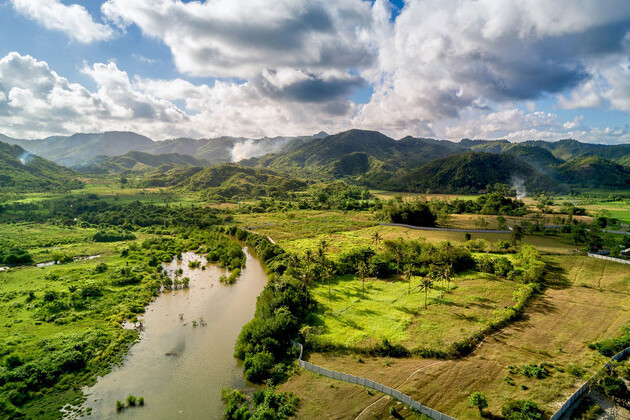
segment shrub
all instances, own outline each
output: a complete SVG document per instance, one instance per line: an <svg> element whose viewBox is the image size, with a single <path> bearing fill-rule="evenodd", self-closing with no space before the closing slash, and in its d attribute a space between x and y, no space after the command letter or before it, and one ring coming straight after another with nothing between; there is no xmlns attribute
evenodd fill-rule
<svg viewBox="0 0 630 420"><path fill-rule="evenodd" d="M529 400L514 400L516 401L511 401L505 404L501 407L501 413L505 418L507 420L537 420L542 418L543 414L537 404Z"/></svg>
<svg viewBox="0 0 630 420"><path fill-rule="evenodd" d="M126 399L127 404L130 406L135 406L136 404L137 399L134 395L130 394Z"/></svg>
<svg viewBox="0 0 630 420"><path fill-rule="evenodd" d="M92 239L96 242L113 242L129 240L135 240L136 236L131 233L119 231L100 231L94 234Z"/></svg>
<svg viewBox="0 0 630 420"><path fill-rule="evenodd" d="M246 356L244 362L245 376L250 382L259 383L270 376L270 371L274 364L274 357L270 352L265 351Z"/></svg>

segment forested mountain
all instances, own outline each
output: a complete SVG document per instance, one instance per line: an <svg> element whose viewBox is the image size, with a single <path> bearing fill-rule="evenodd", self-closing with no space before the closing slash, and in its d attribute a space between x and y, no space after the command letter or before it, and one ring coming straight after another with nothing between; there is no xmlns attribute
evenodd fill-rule
<svg viewBox="0 0 630 420"><path fill-rule="evenodd" d="M529 192L540 191L559 191L560 187L557 182L516 157L510 155L473 152L467 152L434 161L408 173L402 180L399 188L416 192L475 193L484 190L486 186L499 183L510 185L523 185Z"/></svg>
<svg viewBox="0 0 630 420"><path fill-rule="evenodd" d="M79 188L83 185L80 181L75 181L76 175L73 171L25 151L24 149L17 145L10 145L6 143L0 142L0 191L35 191L58 190L67 190L73 188Z"/></svg>
<svg viewBox="0 0 630 420"><path fill-rule="evenodd" d="M158 154L153 154L142 152L133 151L120 156L110 157L104 156L100 156L96 158L91 162L84 166L77 168L80 172L96 174L103 174L128 172L141 173L150 171L159 167L165 166L171 169L178 166L193 166L204 167L210 164L208 161L197 159L189 155L182 155L178 153Z"/></svg>
<svg viewBox="0 0 630 420"><path fill-rule="evenodd" d="M453 142L422 139L408 137L397 141L376 131L354 130L344 132L316 139L284 153L267 155L260 158L247 161L242 164L284 171L301 176L320 178L360 177L363 182L368 184L386 174L391 174L402 170L409 169L436 159L458 153L465 150Z"/></svg>
<svg viewBox="0 0 630 420"><path fill-rule="evenodd" d="M557 179L577 187L590 188L630 188L630 168L618 164L609 160L596 156L585 156L572 159L558 166L557 171Z"/></svg>
<svg viewBox="0 0 630 420"><path fill-rule="evenodd" d="M609 188L614 187L626 188L630 180L628 169L615 162L591 154L596 153L622 160L626 152L630 158L630 146L612 146L584 144L567 139L557 143L537 141L511 143L506 140L489 141L464 139L460 143L407 137L397 141L375 131L351 130L315 140L282 153L272 154L243 162L244 165L271 169L313 179L341 179L374 188L421 191L428 190L444 192L471 192L484 189L487 185L499 182L510 184L514 178L522 179L530 190L567 191L569 187ZM563 157L577 154L567 163ZM587 159L588 155L596 158Z"/></svg>

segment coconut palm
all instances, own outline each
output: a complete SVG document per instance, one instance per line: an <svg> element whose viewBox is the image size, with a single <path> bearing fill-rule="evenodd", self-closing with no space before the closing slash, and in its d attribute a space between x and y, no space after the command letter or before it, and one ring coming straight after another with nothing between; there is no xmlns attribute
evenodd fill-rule
<svg viewBox="0 0 630 420"><path fill-rule="evenodd" d="M421 278L421 285L424 290L425 294L425 299L424 306L425 310L427 309L428 291L432 286L433 282L433 281L430 277L426 276Z"/></svg>
<svg viewBox="0 0 630 420"><path fill-rule="evenodd" d="M411 279L413 272L413 265L411 264L407 264L404 266L404 270L403 273L405 278L408 283L408 294L410 294Z"/></svg>
<svg viewBox="0 0 630 420"><path fill-rule="evenodd" d="M325 254L328 248L328 243L325 239L321 239L319 242L318 251L317 250L317 255L320 261L323 261L325 257Z"/></svg>
<svg viewBox="0 0 630 420"><path fill-rule="evenodd" d="M371 238L372 240L372 242L377 250L378 250L378 243L382 241L382 237L378 232L374 232L374 233Z"/></svg>
<svg viewBox="0 0 630 420"><path fill-rule="evenodd" d="M361 279L362 283L363 298L365 298L365 279L368 275L369 270L367 264L363 261L358 262L358 267L357 276Z"/></svg>
<svg viewBox="0 0 630 420"><path fill-rule="evenodd" d="M447 293L450 293L450 282L452 278L453 274L453 268L452 264L446 264L444 267L443 272L442 274L447 283Z"/></svg>

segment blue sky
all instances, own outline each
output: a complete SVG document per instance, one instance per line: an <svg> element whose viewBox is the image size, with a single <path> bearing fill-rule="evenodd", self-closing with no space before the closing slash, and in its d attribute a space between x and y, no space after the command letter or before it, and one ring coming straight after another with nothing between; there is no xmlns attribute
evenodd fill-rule
<svg viewBox="0 0 630 420"><path fill-rule="evenodd" d="M33 138L84 131L133 130L157 139L181 136L200 137L235 135L252 137L341 131L353 127L379 130L394 137L410 135L444 138L507 138L511 140L577 138L586 142L629 143L628 115L630 111L630 3L616 0L576 2L561 0L549 4L531 0L408 0L341 0L335 3L322 0L215 0L200 2L173 0L0 0L0 132L16 137Z"/></svg>

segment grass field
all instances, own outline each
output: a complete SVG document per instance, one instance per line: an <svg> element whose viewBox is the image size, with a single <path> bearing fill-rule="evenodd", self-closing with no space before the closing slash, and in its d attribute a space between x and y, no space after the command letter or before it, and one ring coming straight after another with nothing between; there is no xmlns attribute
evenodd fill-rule
<svg viewBox="0 0 630 420"><path fill-rule="evenodd" d="M371 245L372 236L376 231L384 239L395 239L399 237L406 239L413 239L424 238L431 242L448 241L465 241L464 233L460 232L436 231L428 231L391 226L380 226L358 221L352 223L352 229L344 228L344 222L328 225L325 220L321 220L320 226L307 231L299 227L300 223L295 224L296 232L285 232L281 226L277 225L257 228L256 231L262 234L268 235L288 251L295 252L303 252L307 249L315 250L320 240L325 239L330 245L328 253L333 256L345 250L367 245ZM547 237L526 235L522 242L533 244L541 253L552 254L573 254L576 247L565 239L558 237ZM499 240L510 241L510 235L498 233L471 233L473 239L481 238L494 243ZM301 234L301 238L292 239ZM346 229L336 231L334 229Z"/></svg>
<svg viewBox="0 0 630 420"><path fill-rule="evenodd" d="M411 277L411 294L408 294L409 283L396 278L388 280L367 279L365 283L365 299L362 293L362 282L353 276L345 276L332 281L332 298L329 302L327 285L319 285L311 292L321 307L312 324L324 327L324 333L317 336L317 340L339 347L364 348L386 339L395 344L401 344L409 349L420 347L438 350L446 350L448 345L481 331L489 319L500 315L496 311L514 304L513 293L519 285L487 274L473 273L457 276L451 283L451 292L440 299L440 285L436 283L428 294L428 308L424 309L425 295L418 278Z"/></svg>
<svg viewBox="0 0 630 420"><path fill-rule="evenodd" d="M480 347L469 357L457 360L433 360L414 357L405 359L362 358L361 364L351 355L330 353L310 355L310 362L329 368L366 377L398 389L424 404L459 418L478 418L478 414L466 404L466 397L474 391L485 391L488 397L490 414L498 415L502 404L511 399L524 398L534 400L550 414L591 374L605 363L605 357L587 347L589 343L621 334L621 327L630 323L630 272L625 265L578 256L554 255L546 257L553 270L547 275L548 289L528 307L523 319L486 338ZM332 418L356 418L363 412L360 418L388 418L390 406L396 406L404 417L415 418L413 414L391 400L376 393L368 393L364 388L331 380L304 371L292 378L280 389L296 391L303 401L297 418L327 417ZM544 361L553 363L549 376L543 380L509 374L508 365L539 363ZM570 372L569 365L574 365L584 370L584 376L578 378ZM504 379L509 376L516 385L511 385Z"/></svg>

